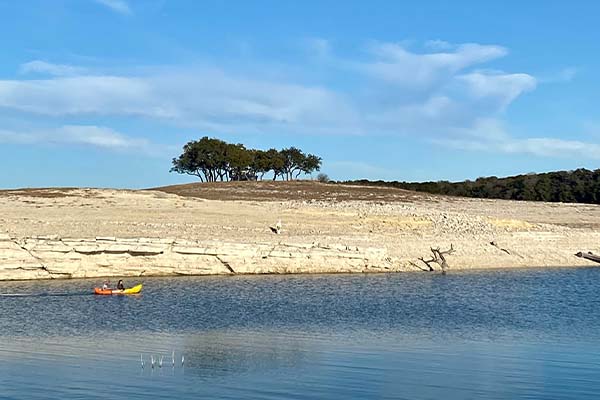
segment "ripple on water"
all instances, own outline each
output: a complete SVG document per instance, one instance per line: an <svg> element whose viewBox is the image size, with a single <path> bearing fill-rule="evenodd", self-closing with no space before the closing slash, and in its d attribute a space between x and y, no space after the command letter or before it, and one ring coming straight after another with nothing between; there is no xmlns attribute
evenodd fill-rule
<svg viewBox="0 0 600 400"><path fill-rule="evenodd" d="M144 278L144 294L137 296L96 296L89 294L97 282L86 280L0 283L0 308L0 398L87 398L117 391L136 399L158 396L168 398L288 398L301 399L342 398L452 399L483 398L502 399L525 398L596 399L600 394L600 328L598 281L600 269L560 269L453 273L446 276L424 274ZM163 358L163 368L150 368L150 355ZM178 358L174 369L171 364L172 350ZM187 357L184 367L179 363L182 353ZM145 359L145 369L140 368L140 354Z"/></svg>

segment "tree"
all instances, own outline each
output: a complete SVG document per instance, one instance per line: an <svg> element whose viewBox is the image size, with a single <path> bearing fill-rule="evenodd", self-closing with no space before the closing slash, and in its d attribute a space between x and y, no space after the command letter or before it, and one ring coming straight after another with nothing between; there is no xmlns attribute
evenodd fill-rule
<svg viewBox="0 0 600 400"><path fill-rule="evenodd" d="M285 180L285 165L286 161L284 155L279 151L275 149L269 149L266 153L267 161L269 170L273 171L273 180L275 181L279 175Z"/></svg>
<svg viewBox="0 0 600 400"><path fill-rule="evenodd" d="M323 173L319 173L317 176L317 181L323 183L328 183L330 180L327 174Z"/></svg>
<svg viewBox="0 0 600 400"><path fill-rule="evenodd" d="M253 159L252 158L252 152L248 150L241 144L229 144L226 151L227 171L229 179L238 181L243 180L252 180L252 175L250 171Z"/></svg>
<svg viewBox="0 0 600 400"><path fill-rule="evenodd" d="M311 174L315 171L319 171L321 166L322 160L321 158L317 156L312 154L308 154L304 159L301 166L301 172L305 173L306 174ZM297 173L296 178L299 177Z"/></svg>
<svg viewBox="0 0 600 400"><path fill-rule="evenodd" d="M319 171L321 164L321 158L311 154L305 155L299 148L292 147L279 151L275 149L263 150L248 149L242 144L231 144L218 139L205 136L199 140L188 142L183 148L182 154L177 158L173 158L171 172L174 172L196 176L203 182L211 182L229 180L251 180L262 179L267 172L273 171L273 181L280 177L287 180L296 179L301 173L310 174L315 171Z"/></svg>
<svg viewBox="0 0 600 400"><path fill-rule="evenodd" d="M183 173L199 177L201 181L212 182L216 181L217 179L224 180L226 176L227 165L226 156L227 143L221 140L204 137L197 141L189 141L183 148L183 152L179 157L172 160L173 166L169 172Z"/></svg>
<svg viewBox="0 0 600 400"><path fill-rule="evenodd" d="M295 147L288 148L282 149L280 153L282 154L284 162L283 171L285 175L285 180L292 180L294 177L294 172L301 171L305 158L305 156L303 152Z"/></svg>
<svg viewBox="0 0 600 400"><path fill-rule="evenodd" d="M173 166L170 170L170 172L184 173L187 174L197 176L201 181L208 180L207 167L202 142L205 139L209 139L206 137L198 141L192 141L183 146L183 153L177 158L173 158L172 162Z"/></svg>
<svg viewBox="0 0 600 400"><path fill-rule="evenodd" d="M285 179L288 180L297 179L301 173L309 174L315 171L319 171L322 161L320 157L310 154L306 155L300 150L294 147L284 149L280 152L284 160L284 164L283 171L285 175Z"/></svg>
<svg viewBox="0 0 600 400"><path fill-rule="evenodd" d="M257 150L252 150L252 159L251 168L253 173L258 179L262 180L266 173L273 169L271 159L273 155L279 153L274 149L270 149L269 151Z"/></svg>
<svg viewBox="0 0 600 400"><path fill-rule="evenodd" d="M582 168L572 171L562 171L537 174L529 173L505 178L491 177L479 178L475 181L451 182L445 181L416 183L398 182L381 182L359 181L355 183L367 185L381 185L431 193L459 196L521 200L530 200L559 202L600 203L600 170L591 171Z"/></svg>

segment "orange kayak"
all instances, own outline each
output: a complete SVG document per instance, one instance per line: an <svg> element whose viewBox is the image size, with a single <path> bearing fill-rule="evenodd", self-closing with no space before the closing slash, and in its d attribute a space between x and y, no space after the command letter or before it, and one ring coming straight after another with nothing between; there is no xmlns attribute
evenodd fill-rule
<svg viewBox="0 0 600 400"><path fill-rule="evenodd" d="M94 294L101 295L116 295L123 294L121 295L133 294L137 294L141 292L143 284L139 284L137 285L123 290L115 289L110 289L94 288Z"/></svg>

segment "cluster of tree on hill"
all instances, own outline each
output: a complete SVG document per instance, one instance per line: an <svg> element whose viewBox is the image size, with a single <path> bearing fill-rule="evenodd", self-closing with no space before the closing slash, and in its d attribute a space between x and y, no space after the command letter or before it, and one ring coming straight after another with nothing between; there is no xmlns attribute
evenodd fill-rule
<svg viewBox="0 0 600 400"><path fill-rule="evenodd" d="M243 144L232 144L216 138L203 137L199 140L188 142L183 148L183 152L179 157L172 160L173 167L169 171L196 176L203 182L253 180L262 180L265 174L272 172L274 181L279 177L285 180L297 179L302 173L307 174L320 170L322 159L314 154L306 154L298 148L291 147L280 150L270 149L266 151L246 148Z"/></svg>
<svg viewBox="0 0 600 400"><path fill-rule="evenodd" d="M535 174L527 174L503 178L491 177L479 178L474 181L453 182L444 181L415 183L374 181L362 180L350 182L356 184L398 187L399 188L436 194L481 198L487 198L560 202L594 203L600 205L600 169L594 170L578 169L573 171L565 171Z"/></svg>

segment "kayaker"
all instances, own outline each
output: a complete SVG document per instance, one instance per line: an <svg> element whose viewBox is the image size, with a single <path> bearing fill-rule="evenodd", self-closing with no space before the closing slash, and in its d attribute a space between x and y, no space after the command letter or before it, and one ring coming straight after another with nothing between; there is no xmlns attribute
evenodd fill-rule
<svg viewBox="0 0 600 400"><path fill-rule="evenodd" d="M102 286L103 291L104 290L108 290L109 288L109 281L105 281Z"/></svg>
<svg viewBox="0 0 600 400"><path fill-rule="evenodd" d="M123 281L121 280L119 280L117 285L117 289L119 290L123 290L125 289L124 286Z"/></svg>

